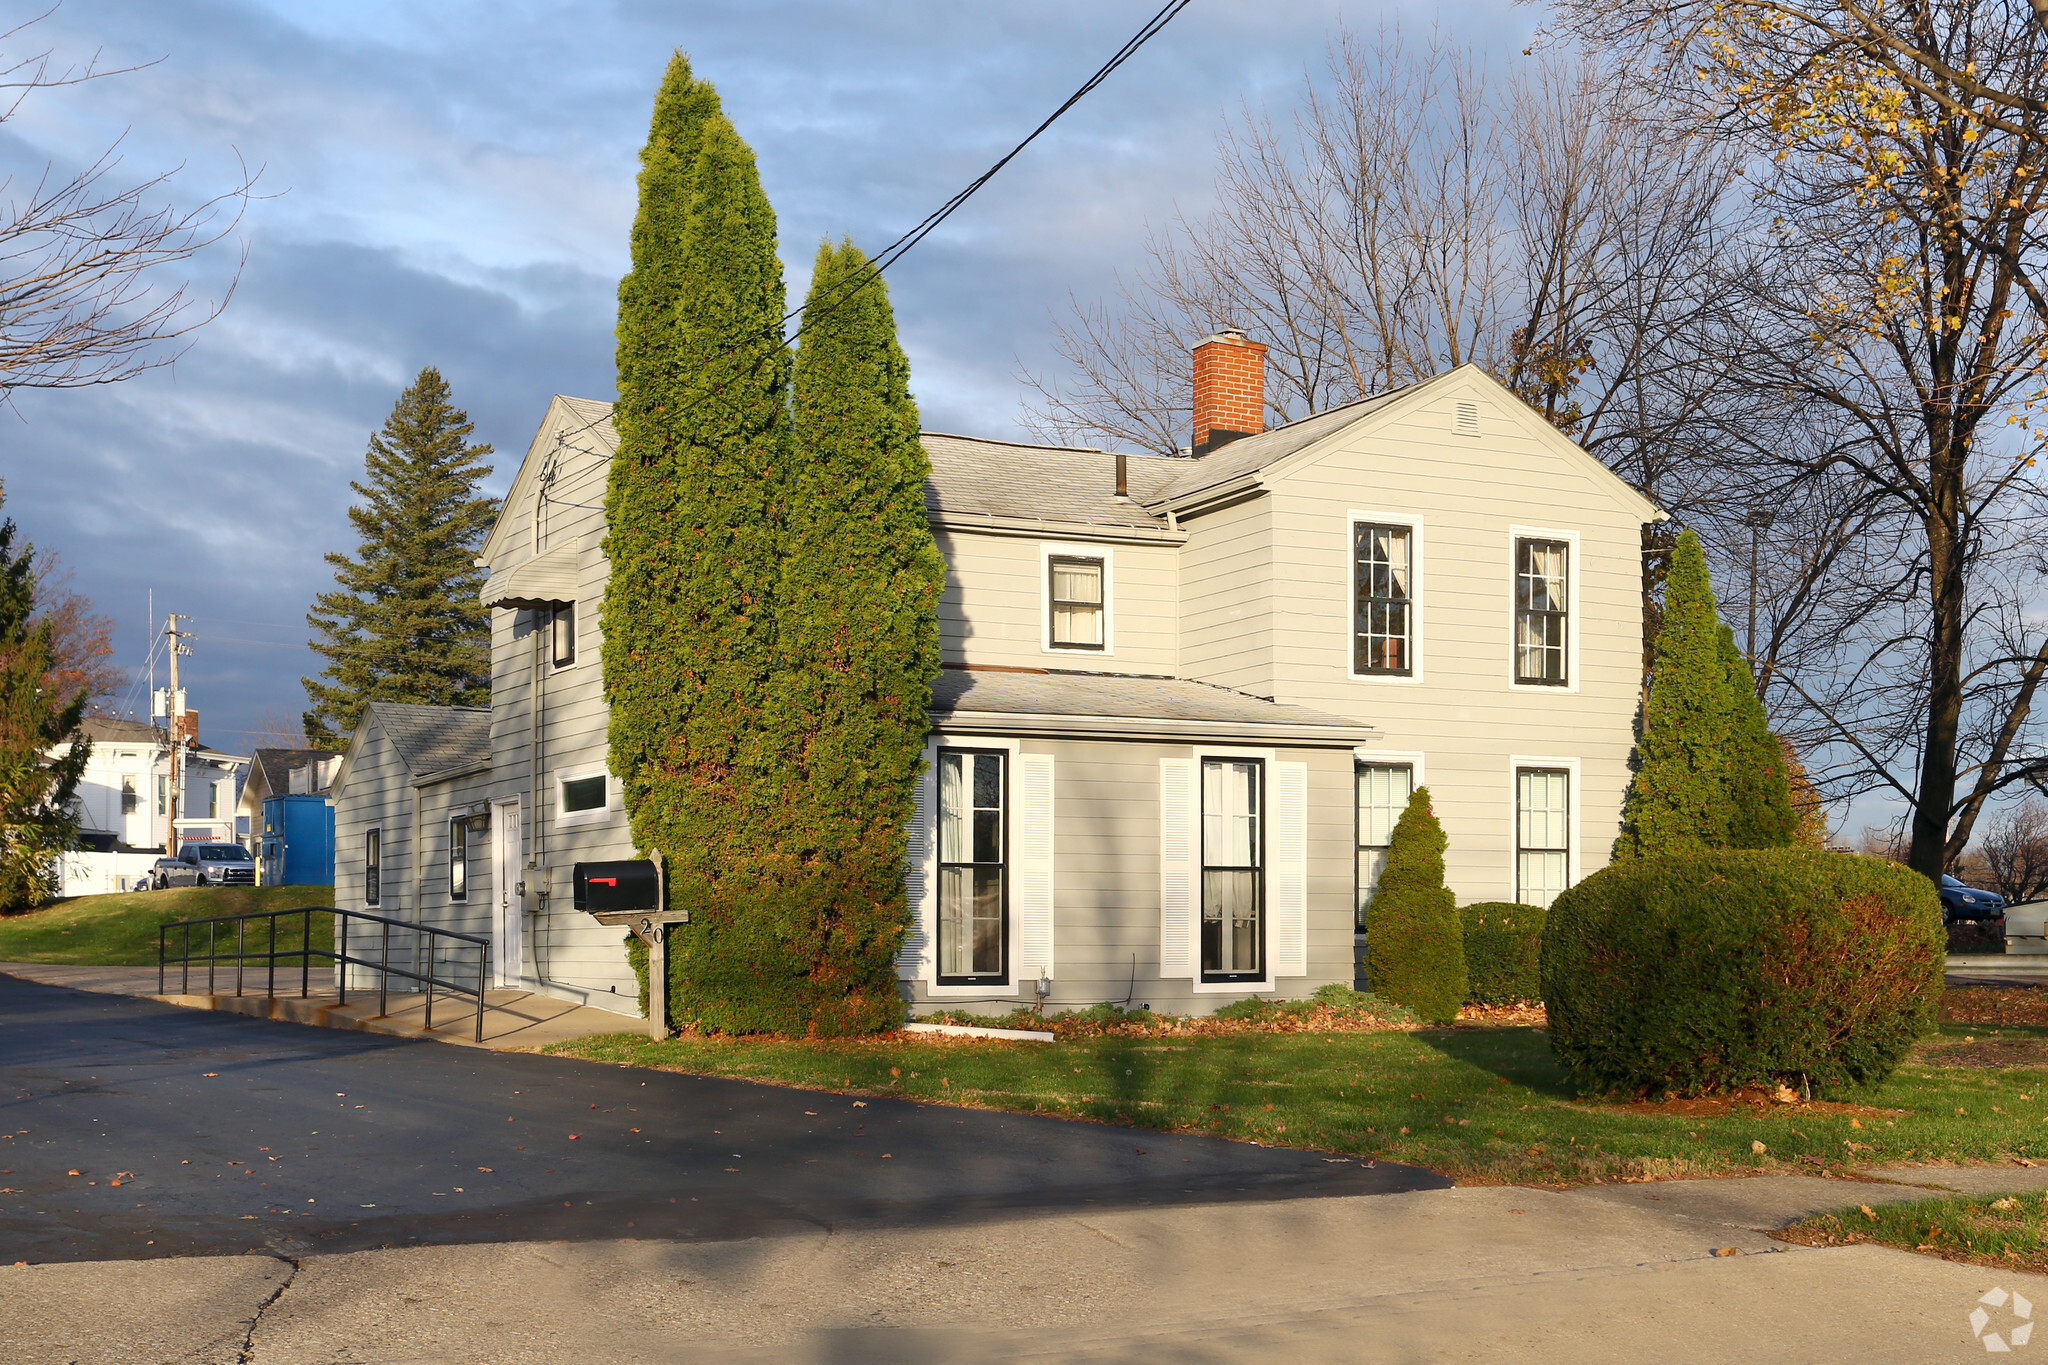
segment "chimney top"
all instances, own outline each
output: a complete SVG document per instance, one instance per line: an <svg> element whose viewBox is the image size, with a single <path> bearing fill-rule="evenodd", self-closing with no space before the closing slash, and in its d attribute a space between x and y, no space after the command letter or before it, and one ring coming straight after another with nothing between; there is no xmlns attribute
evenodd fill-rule
<svg viewBox="0 0 2048 1365"><path fill-rule="evenodd" d="M1242 437L1263 432L1265 416L1264 387L1264 344L1248 340L1243 330L1227 326L1196 344L1193 348L1193 455L1200 457Z"/></svg>

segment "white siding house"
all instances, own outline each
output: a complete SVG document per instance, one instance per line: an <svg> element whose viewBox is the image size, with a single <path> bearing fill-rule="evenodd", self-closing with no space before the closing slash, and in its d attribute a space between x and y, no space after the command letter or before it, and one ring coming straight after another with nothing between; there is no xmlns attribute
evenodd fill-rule
<svg viewBox="0 0 2048 1365"><path fill-rule="evenodd" d="M913 922L898 963L913 1011L1045 1001L1054 1010L1108 1001L1200 1013L1249 994L1295 998L1354 976L1355 920L1392 821L1414 785L1429 784L1449 841L1448 880L1461 900L1547 900L1606 861L1618 826L1635 716L1640 648L1640 526L1662 514L1474 367L1263 433L1256 390L1260 348L1227 333L1197 347L1197 374L1236 370L1228 395L1197 394L1196 456L1174 460L928 434L927 514L949 569L940 607L943 664L908 849ZM632 991L619 930L602 928L569 905L573 862L636 856L607 764L596 618L606 583L602 505L613 436L607 404L557 397L543 420L482 554L493 613L493 706L464 717L462 763L429 772L404 757L399 707L373 706L337 777L337 904L361 904L365 840L377 829L385 908L495 935L502 981L586 1001ZM468 821L466 900L449 899L454 821Z"/></svg>

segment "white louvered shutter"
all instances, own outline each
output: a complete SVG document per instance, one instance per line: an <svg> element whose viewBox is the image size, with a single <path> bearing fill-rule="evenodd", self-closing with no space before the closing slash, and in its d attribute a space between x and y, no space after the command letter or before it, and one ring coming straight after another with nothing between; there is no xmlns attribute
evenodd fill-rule
<svg viewBox="0 0 2048 1365"><path fill-rule="evenodd" d="M1160 900L1161 917L1160 972L1163 978L1193 978L1196 973L1197 858L1196 825L1196 765L1192 759L1164 758L1160 759L1160 839L1161 873Z"/></svg>
<svg viewBox="0 0 2048 1365"><path fill-rule="evenodd" d="M935 752L928 748L926 769L915 782L915 795L906 848L906 879L909 925L897 958L899 979L930 982L932 978L935 876L934 842L937 777Z"/></svg>
<svg viewBox="0 0 2048 1365"><path fill-rule="evenodd" d="M1016 917L1017 943L1016 981L1021 985L1036 981L1042 972L1048 979L1054 975L1054 898L1055 876L1054 841L1054 756L1047 754L1020 754L1016 761L1013 911Z"/></svg>
<svg viewBox="0 0 2048 1365"><path fill-rule="evenodd" d="M1307 866L1308 768L1304 762L1274 762L1271 808L1269 891L1270 896L1272 976L1276 977L1307 975Z"/></svg>

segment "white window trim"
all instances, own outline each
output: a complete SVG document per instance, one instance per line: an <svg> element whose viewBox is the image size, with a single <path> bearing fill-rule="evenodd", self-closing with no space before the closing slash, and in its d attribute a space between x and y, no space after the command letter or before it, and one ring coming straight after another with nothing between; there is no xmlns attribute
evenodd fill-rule
<svg viewBox="0 0 2048 1365"><path fill-rule="evenodd" d="M546 611L547 622L542 632L542 643L547 673L551 676L572 671L582 666L586 659L584 644L584 614L581 601L568 603L572 608L574 661L565 665L557 665L554 661L553 635L554 609L550 608Z"/></svg>
<svg viewBox="0 0 2048 1365"><path fill-rule="evenodd" d="M1041 653L1068 658L1109 658L1115 655L1115 576L1114 547L1107 544L1040 542L1038 548L1038 585ZM1103 576L1103 645L1099 648L1054 644L1051 637L1052 615L1050 561L1054 556L1101 560Z"/></svg>
<svg viewBox="0 0 2048 1365"><path fill-rule="evenodd" d="M563 829L603 825L613 822L623 810L622 789L603 763L555 770L552 803L552 824L554 828ZM593 810L568 812L563 809L563 788L565 783L603 775L606 780L606 801L603 807Z"/></svg>
<svg viewBox="0 0 2048 1365"><path fill-rule="evenodd" d="M1195 884L1193 914L1193 940L1190 951L1192 993L1199 995L1245 995L1274 992L1277 986L1273 970L1272 931L1270 822L1272 809L1273 768L1279 757L1276 748L1197 746L1192 751L1194 770L1193 817L1195 824L1193 843ZM1263 978L1255 981L1203 982L1200 963L1202 836L1202 762L1210 758L1253 758L1263 760L1261 849L1263 954L1268 968Z"/></svg>
<svg viewBox="0 0 2048 1365"><path fill-rule="evenodd" d="M1347 590L1343 610L1344 674L1353 681L1379 685L1421 685L1424 681L1424 649L1423 645L1425 521L1419 514L1350 509L1346 514L1344 545ZM1357 565L1354 530L1360 523L1408 527L1411 534L1409 645L1410 672L1409 676L1356 672L1356 639Z"/></svg>
<svg viewBox="0 0 2048 1365"><path fill-rule="evenodd" d="M949 748L1003 751L1006 755L1005 825L1014 826L1015 771L1022 747L1021 739L980 736L945 736L927 742L925 770L919 781L928 785L932 826L923 851L925 865L924 894L915 910L929 948L921 984L929 999L1008 1001L1034 985L1018 981L1018 916L1006 901L1005 960L1009 979L1001 983L938 984L939 967L938 922L938 857L939 829L938 751ZM1006 898L1014 888L1009 883L1015 868L1014 843L1006 837L1005 854Z"/></svg>
<svg viewBox="0 0 2048 1365"><path fill-rule="evenodd" d="M467 904L469 899L470 864L475 860L470 850L472 835L469 827L469 816L450 816L447 821L449 836L449 873L448 900L454 904ZM463 826L464 856L462 863L464 870L463 890L458 894L453 886L455 831L457 826Z"/></svg>
<svg viewBox="0 0 2048 1365"><path fill-rule="evenodd" d="M382 908L384 904L383 889L385 879L381 876L389 860L389 849L382 837L385 828L380 824L365 826L362 832L362 843L359 850L358 868L364 880L359 889L362 893L363 904L366 910ZM378 845L378 868L379 876L378 897L373 902L368 895L368 844L372 834L376 834Z"/></svg>
<svg viewBox="0 0 2048 1365"><path fill-rule="evenodd" d="M1517 858L1519 849L1517 770L1524 768L1563 769L1569 774L1568 817L1567 885L1576 885L1582 878L1582 853L1585 840L1582 813L1583 784L1581 759L1577 757L1510 755L1507 761L1506 779L1507 795L1507 902L1516 902L1519 894Z"/></svg>
<svg viewBox="0 0 2048 1365"><path fill-rule="evenodd" d="M1505 576L1507 635L1505 657L1506 677L1510 689L1517 692L1572 695L1580 692L1584 661L1580 649L1580 604L1584 565L1579 531L1512 525L1508 529ZM1517 681L1515 650L1517 542L1525 539L1561 540L1568 545L1567 624L1566 661L1567 683L1562 686Z"/></svg>

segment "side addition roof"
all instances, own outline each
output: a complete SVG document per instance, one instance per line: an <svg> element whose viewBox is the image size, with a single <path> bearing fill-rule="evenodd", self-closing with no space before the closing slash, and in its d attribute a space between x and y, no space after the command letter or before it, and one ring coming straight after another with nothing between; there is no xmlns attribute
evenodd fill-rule
<svg viewBox="0 0 2048 1365"><path fill-rule="evenodd" d="M925 489L927 512L936 520L1023 521L1164 532L1167 523L1140 504L1162 492L1176 477L1183 462L1155 455L1127 455L1128 498L1115 496L1115 455L1097 450L1024 444L924 431L920 439L933 467Z"/></svg>
<svg viewBox="0 0 2048 1365"><path fill-rule="evenodd" d="M1274 701L1191 680L1162 677L1053 670L947 669L933 682L930 714L940 731L965 732L992 727L1008 733L1041 733L1049 736L1228 741L1257 740L1301 745L1350 747L1381 737L1376 727L1330 713Z"/></svg>
<svg viewBox="0 0 2048 1365"><path fill-rule="evenodd" d="M487 764L491 758L489 709L374 702L367 709L415 780Z"/></svg>

